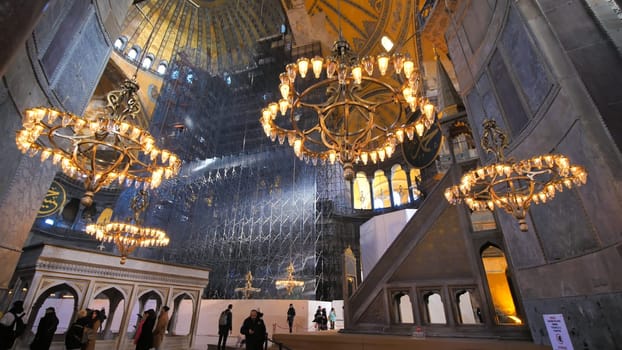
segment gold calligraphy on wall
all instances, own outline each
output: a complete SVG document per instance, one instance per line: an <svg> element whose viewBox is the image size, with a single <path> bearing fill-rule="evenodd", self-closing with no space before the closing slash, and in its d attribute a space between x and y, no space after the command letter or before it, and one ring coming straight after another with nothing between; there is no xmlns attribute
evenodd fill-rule
<svg viewBox="0 0 622 350"><path fill-rule="evenodd" d="M37 218L46 217L56 213L62 208L66 200L66 193L63 187L57 182L53 181L44 198L41 206L38 212Z"/></svg>

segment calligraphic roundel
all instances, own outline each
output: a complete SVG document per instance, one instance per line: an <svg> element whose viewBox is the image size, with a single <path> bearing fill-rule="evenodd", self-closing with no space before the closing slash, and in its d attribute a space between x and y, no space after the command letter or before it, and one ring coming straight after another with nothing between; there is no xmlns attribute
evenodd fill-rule
<svg viewBox="0 0 622 350"><path fill-rule="evenodd" d="M406 138L402 144L403 155L407 163L414 168L424 168L432 164L437 157L443 141L443 137L438 119L420 138L416 132L412 140Z"/></svg>
<svg viewBox="0 0 622 350"><path fill-rule="evenodd" d="M39 209L37 217L39 218L49 216L57 212L61 209L64 204L66 200L66 194L64 189L57 181L53 181L48 190Z"/></svg>

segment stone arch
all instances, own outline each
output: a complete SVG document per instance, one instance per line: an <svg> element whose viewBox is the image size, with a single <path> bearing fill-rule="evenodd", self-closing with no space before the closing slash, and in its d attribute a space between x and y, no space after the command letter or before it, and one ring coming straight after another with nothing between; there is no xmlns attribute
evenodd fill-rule
<svg viewBox="0 0 622 350"><path fill-rule="evenodd" d="M130 322L128 323L128 327L127 331L135 332L135 328L138 324L139 320L138 315L142 315L144 311L153 306L153 310L159 310L163 304L165 300L164 296L158 289L153 288L142 291L137 295L136 300L133 306L131 306ZM149 303L150 299L155 301L155 305Z"/></svg>
<svg viewBox="0 0 622 350"><path fill-rule="evenodd" d="M93 298L89 303L89 307L104 311L105 319L103 319L101 326L101 330L105 339L111 339L115 337L115 334L119 334L122 321L128 300L127 294L124 290L112 285L107 285L96 290L93 294ZM95 302L99 299L105 299L97 297L103 296L108 300L107 308L100 303ZM117 312L121 310L120 314Z"/></svg>
<svg viewBox="0 0 622 350"><path fill-rule="evenodd" d="M168 328L169 332L174 335L189 335L192 331L191 327L193 322L194 314L193 310L197 301L192 294L185 291L176 294L172 299L173 303L171 316ZM192 304L188 305L184 300L190 300ZM189 317L183 317L189 313Z"/></svg>
<svg viewBox="0 0 622 350"><path fill-rule="evenodd" d="M480 256L483 272L485 277L484 281L494 312L493 318L497 324L504 325L519 325L523 323L518 311L518 304L516 292L512 285L511 273L504 249L491 242L487 242L480 246Z"/></svg>
<svg viewBox="0 0 622 350"><path fill-rule="evenodd" d="M55 307L55 310L59 319L59 324L57 328L57 333L58 333L68 328L78 311L79 300L81 296L78 292L79 288L78 288L70 282L60 281L44 289L42 289L34 299L27 323L29 329L38 324L37 322L43 315L45 311L43 307L48 299L52 298L53 294L55 299L61 299L61 301L68 299L73 299L73 303L71 312L62 312L58 307L58 303ZM68 295L71 297L65 298L64 296ZM67 291L67 295L63 293Z"/></svg>

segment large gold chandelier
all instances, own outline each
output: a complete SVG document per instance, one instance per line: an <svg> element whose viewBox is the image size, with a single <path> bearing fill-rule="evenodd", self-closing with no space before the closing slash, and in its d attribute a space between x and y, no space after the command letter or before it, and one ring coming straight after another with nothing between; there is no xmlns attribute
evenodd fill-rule
<svg viewBox="0 0 622 350"><path fill-rule="evenodd" d="M281 98L278 102L273 102L263 109L260 121L266 135L282 144L287 140L297 157L313 164L338 161L343 165L345 179L353 179L353 163L382 162L393 154L395 147L407 137L413 139L415 132L421 136L434 122L435 115L433 106L423 94L422 79L414 61L399 52L391 55L384 53L375 57L367 56L359 59L346 41L340 38L334 45L332 55L328 57L299 58L296 63L290 63L279 77Z"/></svg>
<svg viewBox="0 0 622 350"><path fill-rule="evenodd" d="M52 162L59 165L63 172L73 178L84 182L86 192L81 201L84 206L92 205L94 193L116 181L127 186L134 185L138 188L154 188L159 186L162 180L170 178L179 172L181 162L176 155L155 145L155 139L145 130L134 124L140 112L140 107L136 91L140 88L133 79L124 81L120 90L110 91L107 96L107 105L82 118L67 112L63 112L49 107L39 107L26 110L23 120L23 128L16 133L16 146L24 153L34 156L40 154L41 161L51 158Z"/></svg>
<svg viewBox="0 0 622 350"><path fill-rule="evenodd" d="M128 255L132 253L137 247L144 247L165 246L169 244L169 239L164 231L154 228L143 227L143 214L148 205L148 199L146 191L140 190L133 198L131 202L131 208L133 212L133 217L129 218L126 222L105 222L86 225L86 233L103 242L114 242L121 255L120 264L125 264Z"/></svg>
<svg viewBox="0 0 622 350"><path fill-rule="evenodd" d="M452 204L464 203L473 211L488 210L492 211L495 207L503 209L518 219L520 231L527 231L528 227L525 218L531 204L544 203L554 198L556 193L586 183L587 173L583 167L578 165L572 165L566 156L557 154L545 154L518 161L505 158L503 151L509 144L507 135L497 127L495 120L486 120L483 124L484 130L481 141L482 150L495 155L496 162L469 171L462 176L460 184L447 188L444 194L447 200Z"/></svg>

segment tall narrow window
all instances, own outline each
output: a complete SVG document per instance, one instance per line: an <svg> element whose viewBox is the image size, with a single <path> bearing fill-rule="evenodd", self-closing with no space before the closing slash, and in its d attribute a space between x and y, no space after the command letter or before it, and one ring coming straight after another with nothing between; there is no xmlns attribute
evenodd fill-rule
<svg viewBox="0 0 622 350"><path fill-rule="evenodd" d="M411 183L411 189L413 198L416 202L421 196L421 191L419 190L417 185L420 180L421 175L420 170L421 169L413 168L409 170L409 175Z"/></svg>
<svg viewBox="0 0 622 350"><path fill-rule="evenodd" d="M391 172L391 180L393 200L395 206L398 206L408 204L410 200L408 188L408 184L406 172L401 168L401 165L397 164L392 167Z"/></svg>
<svg viewBox="0 0 622 350"><path fill-rule="evenodd" d="M167 62L165 61L161 61L158 66L157 68L157 72L158 74L163 75L166 73L167 69Z"/></svg>
<svg viewBox="0 0 622 350"><path fill-rule="evenodd" d="M522 320L518 316L516 309L514 298L507 275L507 261L503 251L496 247L490 245L482 251L481 255L490 293L495 311L495 317L498 324L522 324Z"/></svg>
<svg viewBox="0 0 622 350"><path fill-rule="evenodd" d="M148 54L143 60L141 64L141 67L144 69L149 69L152 65L154 60L154 56L152 54Z"/></svg>
<svg viewBox="0 0 622 350"><path fill-rule="evenodd" d="M481 308L479 307L479 303L476 299L472 291L466 290L461 290L456 295L457 303L459 314L459 323L464 324L477 324L482 323L482 319Z"/></svg>
<svg viewBox="0 0 622 350"><path fill-rule="evenodd" d="M364 172L358 172L353 182L353 209L372 209L371 201L371 197L370 186L367 178Z"/></svg>
<svg viewBox="0 0 622 350"><path fill-rule="evenodd" d="M387 178L382 170L376 170L372 184L373 190L374 205L374 209L386 208L391 206L391 200L390 195L389 184Z"/></svg>
<svg viewBox="0 0 622 350"><path fill-rule="evenodd" d="M407 291L396 292L393 296L393 301L395 317L395 322L399 324L400 323L414 323L414 319L412 305L409 295Z"/></svg>
<svg viewBox="0 0 622 350"><path fill-rule="evenodd" d="M426 307L426 312L429 324L446 324L446 319L443 301L439 293L433 292L425 295L424 299Z"/></svg>
<svg viewBox="0 0 622 350"><path fill-rule="evenodd" d="M139 48L135 46L136 47L133 47L129 50L127 55L130 60L135 61L138 57L140 49Z"/></svg>

